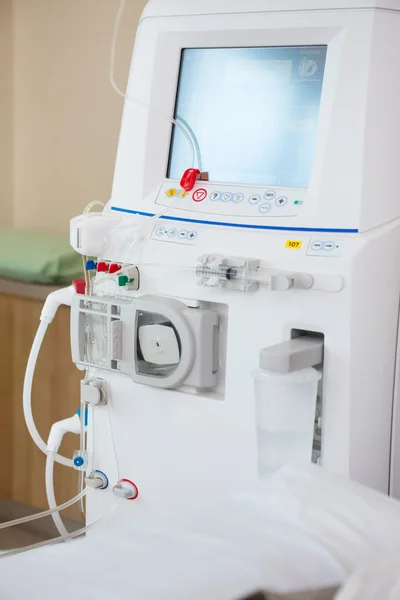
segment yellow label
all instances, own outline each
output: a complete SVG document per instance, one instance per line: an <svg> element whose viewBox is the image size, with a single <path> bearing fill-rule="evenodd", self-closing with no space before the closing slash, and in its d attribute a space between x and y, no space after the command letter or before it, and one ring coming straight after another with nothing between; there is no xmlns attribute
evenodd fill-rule
<svg viewBox="0 0 400 600"><path fill-rule="evenodd" d="M167 196L171 197L175 196L177 192L176 189L172 188L168 189L165 193Z"/></svg>
<svg viewBox="0 0 400 600"><path fill-rule="evenodd" d="M299 240L287 240L286 243L285 248L296 249L300 249L302 245L303 242Z"/></svg>

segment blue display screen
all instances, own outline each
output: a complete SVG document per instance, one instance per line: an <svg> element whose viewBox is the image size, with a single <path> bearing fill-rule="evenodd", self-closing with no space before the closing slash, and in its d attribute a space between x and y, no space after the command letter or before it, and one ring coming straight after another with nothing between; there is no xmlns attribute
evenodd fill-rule
<svg viewBox="0 0 400 600"><path fill-rule="evenodd" d="M327 50L327 46L184 49L182 53L175 117L193 133L201 158L201 170L209 172L210 181L303 188L308 187L313 162L319 110ZM191 149L186 139L178 127L173 128L167 177L180 179L185 169L191 166Z"/></svg>

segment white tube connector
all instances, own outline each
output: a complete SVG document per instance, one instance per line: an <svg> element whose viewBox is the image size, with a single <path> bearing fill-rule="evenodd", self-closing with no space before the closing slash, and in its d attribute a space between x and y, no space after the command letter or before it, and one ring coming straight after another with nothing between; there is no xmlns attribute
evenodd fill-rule
<svg viewBox="0 0 400 600"><path fill-rule="evenodd" d="M131 481L127 479L120 479L117 483L113 488L113 492L117 497L129 500L133 500L138 497L139 493L137 486Z"/></svg>
<svg viewBox="0 0 400 600"><path fill-rule="evenodd" d="M80 433L80 418L76 413L74 416L60 421L53 424L51 428L47 443L47 451L57 453L59 449L63 439L64 435L68 432L78 434Z"/></svg>
<svg viewBox="0 0 400 600"><path fill-rule="evenodd" d="M40 320L45 323L50 324L53 320L56 313L60 305L71 306L73 296L76 292L74 286L71 286L57 290L49 294L46 299L41 313Z"/></svg>
<svg viewBox="0 0 400 600"><path fill-rule="evenodd" d="M100 471L96 470L89 473L89 475L85 479L86 486L95 489L106 489L109 484L108 479L104 473Z"/></svg>

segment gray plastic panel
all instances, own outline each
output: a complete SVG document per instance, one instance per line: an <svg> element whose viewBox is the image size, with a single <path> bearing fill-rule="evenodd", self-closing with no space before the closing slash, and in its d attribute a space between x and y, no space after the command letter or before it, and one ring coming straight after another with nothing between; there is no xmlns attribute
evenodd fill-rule
<svg viewBox="0 0 400 600"><path fill-rule="evenodd" d="M259 365L261 369L283 373L287 373L318 365L323 362L324 341L322 337L305 335L290 340L276 345L265 348L260 351L260 360Z"/></svg>

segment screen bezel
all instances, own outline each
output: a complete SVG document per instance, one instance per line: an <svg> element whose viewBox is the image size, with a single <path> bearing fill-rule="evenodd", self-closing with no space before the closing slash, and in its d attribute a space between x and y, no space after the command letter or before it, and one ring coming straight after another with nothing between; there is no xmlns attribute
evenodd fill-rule
<svg viewBox="0 0 400 600"><path fill-rule="evenodd" d="M303 189L307 190L309 186L315 158L321 108L324 86L326 67L329 51L329 46L326 42L325 44L297 44L285 45L243 46L215 46L187 47L181 49L174 105L173 116L176 119L180 91L182 83L182 70L185 50L235 50L246 49L250 50L255 49L284 49L321 48L326 49L323 78L319 105L318 110L318 117L317 130L315 138L312 163L309 175L308 185L303 188L293 186L275 185L276 188ZM170 139L168 154L168 160L165 175L167 179L173 179L170 175L174 138L177 129L176 125L172 125ZM219 179L210 179L210 182L215 183L245 185L258 185L258 187L269 187L273 184L266 182L263 184L256 184L253 182L241 182L223 181Z"/></svg>

